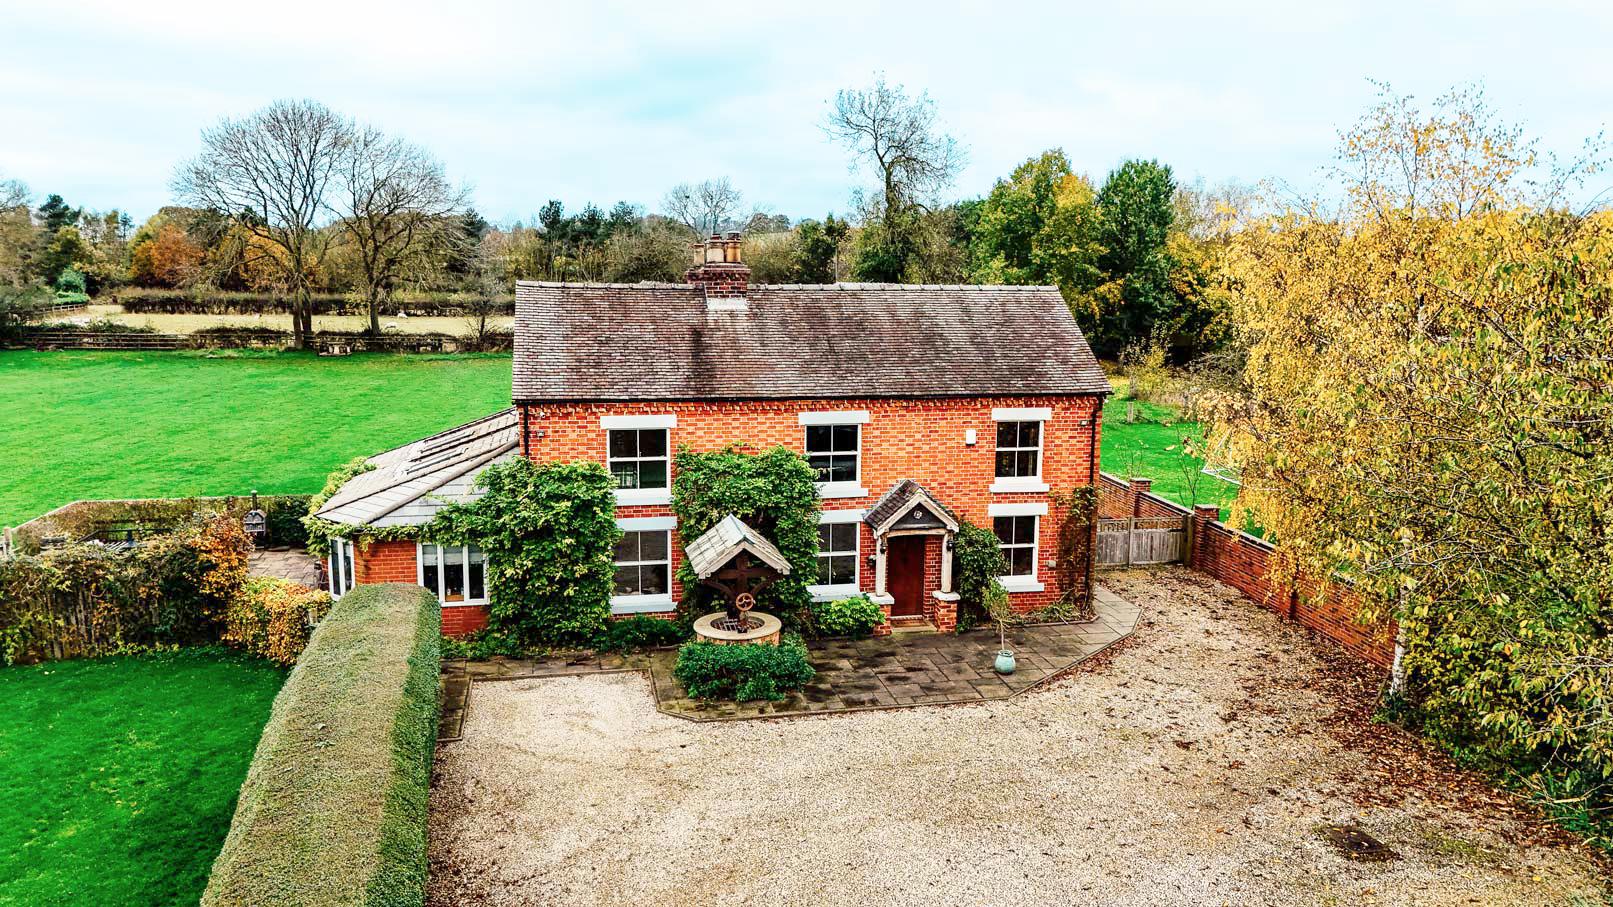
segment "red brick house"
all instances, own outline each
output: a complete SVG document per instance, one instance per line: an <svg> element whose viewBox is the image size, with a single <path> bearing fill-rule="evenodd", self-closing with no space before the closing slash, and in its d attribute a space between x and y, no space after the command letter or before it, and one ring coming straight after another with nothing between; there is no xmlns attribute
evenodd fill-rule
<svg viewBox="0 0 1613 907"><path fill-rule="evenodd" d="M1111 388L1056 288L1019 286L751 285L736 234L706 242L683 284L518 283L512 408L372 458L375 469L352 479L327 501L318 515L360 529L424 525L443 502L470 498L474 477L485 465L516 455L543 461L599 460L616 476L620 528L613 614L671 614L682 591L675 577L683 546L670 508L671 456L680 445L705 451L736 443L757 451L780 444L803 453L822 478L819 573L813 594L832 598L863 591L887 608L893 623L926 623L947 631L956 624L949 549L960 519L995 528L1012 569L1004 579L1014 609L1027 612L1061 597L1052 543L1066 514L1049 493L1098 482L1101 404ZM364 541L333 545L331 584L336 595L358 582L417 581L438 592L448 632L470 631L485 623L486 592L479 551L420 542Z"/></svg>

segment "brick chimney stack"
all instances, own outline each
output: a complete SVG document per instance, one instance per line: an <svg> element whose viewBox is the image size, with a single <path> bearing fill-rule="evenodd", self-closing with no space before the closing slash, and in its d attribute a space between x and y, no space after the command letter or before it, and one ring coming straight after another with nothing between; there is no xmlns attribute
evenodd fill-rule
<svg viewBox="0 0 1613 907"><path fill-rule="evenodd" d="M741 254L741 233L731 232L725 235L713 233L707 241L694 244L696 261L685 273L685 280L692 285L701 287L704 291L709 308L741 310L746 309L746 296L751 270L743 264Z"/></svg>

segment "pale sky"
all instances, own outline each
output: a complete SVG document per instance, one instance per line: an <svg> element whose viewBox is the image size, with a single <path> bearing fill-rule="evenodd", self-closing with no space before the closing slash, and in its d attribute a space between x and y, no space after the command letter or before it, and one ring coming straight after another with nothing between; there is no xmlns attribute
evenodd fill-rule
<svg viewBox="0 0 1613 907"><path fill-rule="evenodd" d="M876 72L935 98L943 125L967 147L970 162L952 194L980 195L1018 162L1049 147L1063 146L1077 168L1099 177L1126 157L1158 157L1186 180L1253 182L1271 176L1307 188L1331 157L1337 130L1353 122L1374 100L1373 78L1427 100L1456 83L1480 81L1497 111L1541 137L1543 149L1570 153L1609 121L1613 92L1613 3L1460 3L1244 4L1234 12L1209 3L659 3L572 2L561 5L480 0L361 4L283 0L267 3L0 0L0 178L21 178L38 196L59 191L74 205L128 210L139 220L169 200L174 165L197 151L201 129L283 97L308 97L418 142L442 159L453 177L472 186L477 209L495 222L529 218L548 197L573 208L626 200L655 209L668 186L726 174L751 204L796 218L849 209L848 156L819 130L836 88L868 84Z"/></svg>

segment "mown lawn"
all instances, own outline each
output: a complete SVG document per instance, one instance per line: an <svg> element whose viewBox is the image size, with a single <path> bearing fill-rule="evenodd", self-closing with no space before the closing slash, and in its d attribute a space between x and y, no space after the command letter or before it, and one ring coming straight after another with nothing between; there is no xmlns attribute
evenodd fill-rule
<svg viewBox="0 0 1613 907"><path fill-rule="evenodd" d="M375 453L495 411L509 404L511 359L506 355L443 356L375 354L332 359L297 353L202 353L0 352L0 525L14 525L76 499L317 491L330 470L356 456ZM1125 422L1126 401L1118 394L1106 404L1101 455L1105 471L1151 476L1156 492L1185 504L1193 503L1179 448L1184 425L1174 407L1137 403L1137 422ZM1229 503L1237 488L1208 476L1198 479L1198 502Z"/></svg>
<svg viewBox="0 0 1613 907"><path fill-rule="evenodd" d="M330 470L356 456L378 452L510 405L510 356L504 355L453 356L372 354L332 359L296 353L237 354L72 352L25 352L0 352L0 525L15 525L75 499L262 493L309 493L318 491Z"/></svg>
<svg viewBox="0 0 1613 907"><path fill-rule="evenodd" d="M1100 456L1102 468L1113 475L1147 477L1153 480L1152 490L1161 496L1187 506L1197 503L1215 503L1221 505L1223 519L1227 514L1227 506L1237 496L1237 486L1201 472L1202 460L1183 454L1182 437L1198 434L1197 423L1182 421L1179 411L1170 405L1135 403L1135 422L1126 423L1128 402L1118 393L1107 401L1104 410Z"/></svg>
<svg viewBox="0 0 1613 907"><path fill-rule="evenodd" d="M230 823L237 794L285 672L266 661L220 650L194 649L181 652L0 668L0 835L0 906L196 904Z"/></svg>

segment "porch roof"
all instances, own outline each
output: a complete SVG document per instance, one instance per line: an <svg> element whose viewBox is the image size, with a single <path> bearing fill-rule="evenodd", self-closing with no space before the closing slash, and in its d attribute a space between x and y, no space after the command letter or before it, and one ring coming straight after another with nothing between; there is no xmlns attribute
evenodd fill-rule
<svg viewBox="0 0 1613 907"><path fill-rule="evenodd" d="M946 520L951 522L953 530L959 523L957 516L921 485L910 479L903 479L894 485L867 513L864 520L876 532L917 500Z"/></svg>

